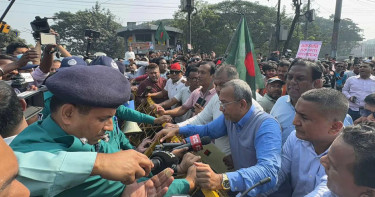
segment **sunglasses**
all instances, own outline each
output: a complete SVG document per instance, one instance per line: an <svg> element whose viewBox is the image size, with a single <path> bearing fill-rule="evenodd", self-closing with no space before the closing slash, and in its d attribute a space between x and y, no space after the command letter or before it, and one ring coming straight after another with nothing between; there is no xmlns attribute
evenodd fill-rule
<svg viewBox="0 0 375 197"><path fill-rule="evenodd" d="M170 74L177 74L181 73L181 71L170 71Z"/></svg>

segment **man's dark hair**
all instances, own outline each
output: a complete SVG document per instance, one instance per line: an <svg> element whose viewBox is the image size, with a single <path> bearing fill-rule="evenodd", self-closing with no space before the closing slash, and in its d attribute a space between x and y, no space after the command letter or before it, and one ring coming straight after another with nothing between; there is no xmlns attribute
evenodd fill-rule
<svg viewBox="0 0 375 197"><path fill-rule="evenodd" d="M59 108L65 104L69 104L69 103L60 99L55 96L52 96L50 103L50 108L51 114L52 114L58 111ZM84 114L82 115L87 115L93 107L82 105L71 104L73 105L78 109L79 113Z"/></svg>
<svg viewBox="0 0 375 197"><path fill-rule="evenodd" d="M313 62L306 60L298 58L291 63L291 64L288 70L288 72L294 66L303 66L311 68L312 74L312 80L314 81L318 79L321 79L323 74L323 70L322 66Z"/></svg>
<svg viewBox="0 0 375 197"><path fill-rule="evenodd" d="M58 62L62 63L61 62L61 61L57 59L53 60L53 63Z"/></svg>
<svg viewBox="0 0 375 197"><path fill-rule="evenodd" d="M266 62L262 62L262 70L265 72L269 70L275 69L274 70L278 69L277 68L277 66L276 62L272 61L268 61Z"/></svg>
<svg viewBox="0 0 375 197"><path fill-rule="evenodd" d="M153 63L157 63L155 64L160 65L160 63L163 59L164 60L166 59L163 57L158 57L160 58L155 58L155 62Z"/></svg>
<svg viewBox="0 0 375 197"><path fill-rule="evenodd" d="M210 67L210 75L213 75L215 73L216 67L215 63L212 61L202 61L200 62L199 62L197 66L199 67L199 66L208 64Z"/></svg>
<svg viewBox="0 0 375 197"><path fill-rule="evenodd" d="M367 65L371 67L372 68L374 68L374 63L370 62L362 62L361 65Z"/></svg>
<svg viewBox="0 0 375 197"><path fill-rule="evenodd" d="M17 59L9 55L0 54L0 60L6 60L17 61Z"/></svg>
<svg viewBox="0 0 375 197"><path fill-rule="evenodd" d="M320 63L325 69L330 67L329 66L326 62L325 62L322 62Z"/></svg>
<svg viewBox="0 0 375 197"><path fill-rule="evenodd" d="M158 65L154 63L150 63L147 67L147 70L152 70L160 67Z"/></svg>
<svg viewBox="0 0 375 197"><path fill-rule="evenodd" d="M375 143L375 122L366 122L353 126L349 126L344 128L341 136L345 143L346 143L353 147L355 155L355 160L352 170L354 178L354 183L359 186L363 186L373 188L375 189Z"/></svg>
<svg viewBox="0 0 375 197"><path fill-rule="evenodd" d="M348 100L346 98L341 92L331 88L321 88L317 89L313 89L306 92L301 95L300 99L311 102L316 103L320 109L321 113L322 111L322 117L323 115L329 118L333 118L334 121L339 121L344 122L349 106Z"/></svg>
<svg viewBox="0 0 375 197"><path fill-rule="evenodd" d="M0 119L1 117L0 126L0 135L4 138L14 135L13 131L14 132L21 122L23 117L23 113L21 104L15 92L11 86L6 83L2 81L0 81Z"/></svg>
<svg viewBox="0 0 375 197"><path fill-rule="evenodd" d="M18 48L27 48L29 47L25 44L23 43L13 43L9 44L6 48L6 54L10 55L14 55L13 54L17 49Z"/></svg>
<svg viewBox="0 0 375 197"><path fill-rule="evenodd" d="M198 67L194 66L191 66L187 67L185 74L186 77L189 77L190 73L193 72L198 72Z"/></svg>
<svg viewBox="0 0 375 197"><path fill-rule="evenodd" d="M291 63L289 61L285 60L281 60L278 65L278 67L286 67L287 65L288 69Z"/></svg>
<svg viewBox="0 0 375 197"><path fill-rule="evenodd" d="M375 93L373 93L365 97L364 101L366 104L373 105L375 106Z"/></svg>

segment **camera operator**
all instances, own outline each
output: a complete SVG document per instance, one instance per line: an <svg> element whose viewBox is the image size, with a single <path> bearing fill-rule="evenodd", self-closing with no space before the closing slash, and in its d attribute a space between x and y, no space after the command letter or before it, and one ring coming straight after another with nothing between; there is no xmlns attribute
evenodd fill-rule
<svg viewBox="0 0 375 197"><path fill-rule="evenodd" d="M0 135L4 138L5 142L9 145L12 141L21 131L25 129L28 125L23 115L23 111L25 111L26 107L26 103L24 99L18 99L17 95L11 86L0 80L0 119L3 121L0 121Z"/></svg>

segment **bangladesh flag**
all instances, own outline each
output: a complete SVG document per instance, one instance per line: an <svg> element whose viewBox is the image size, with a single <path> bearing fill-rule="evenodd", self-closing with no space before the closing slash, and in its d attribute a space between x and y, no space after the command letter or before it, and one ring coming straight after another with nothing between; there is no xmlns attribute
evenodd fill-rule
<svg viewBox="0 0 375 197"><path fill-rule="evenodd" d="M227 48L226 52L227 56L224 63L228 64L235 65L239 74L240 79L244 80L248 83L252 90L252 94L254 99L256 99L256 89L264 88L264 81L259 67L257 63L253 44L247 24L246 20L243 15L234 35L231 40Z"/></svg>
<svg viewBox="0 0 375 197"><path fill-rule="evenodd" d="M162 23L161 21L158 27L155 35L155 39L160 42L163 43L167 41L165 40L169 40L169 36Z"/></svg>

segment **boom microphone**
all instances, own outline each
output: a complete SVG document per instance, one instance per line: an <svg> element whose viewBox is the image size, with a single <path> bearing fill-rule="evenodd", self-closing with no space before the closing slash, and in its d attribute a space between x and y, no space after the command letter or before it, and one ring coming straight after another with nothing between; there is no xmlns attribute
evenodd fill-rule
<svg viewBox="0 0 375 197"><path fill-rule="evenodd" d="M242 194L240 197L245 197L247 194L249 192L253 189L257 187L265 184L271 181L271 179L272 178L268 177L266 178L265 178L261 180L257 183L248 189L243 193Z"/></svg>
<svg viewBox="0 0 375 197"><path fill-rule="evenodd" d="M194 135L189 137L190 143L187 143L183 145L181 145L177 147L173 148L173 150L178 149L180 149L188 147L190 149L187 151L199 151L203 149L203 146L201 145L206 145L210 143L211 142L211 138L207 136L200 138L198 134Z"/></svg>

